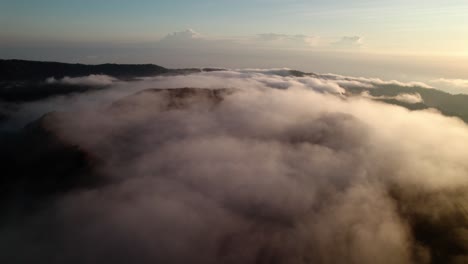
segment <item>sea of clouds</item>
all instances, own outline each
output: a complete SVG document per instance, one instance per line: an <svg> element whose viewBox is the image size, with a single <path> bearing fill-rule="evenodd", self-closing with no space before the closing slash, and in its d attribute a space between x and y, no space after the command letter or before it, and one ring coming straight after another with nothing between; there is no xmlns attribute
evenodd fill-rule
<svg viewBox="0 0 468 264"><path fill-rule="evenodd" d="M101 107L109 104L118 99L139 91L151 88L175 88L188 87L217 89L222 88L237 88L252 89L273 88L280 89L301 88L318 92L336 94L344 96L348 87L376 88L380 85L395 85L403 87L416 87L432 88L426 84L418 82L403 83L395 80L387 81L376 78L352 77L333 74L314 74L299 76L294 76L292 70L284 68L276 69L242 69L226 70L193 74L149 77L141 78L131 81L120 81L113 77L104 75L93 75L82 77L66 77L62 79L48 78L44 83L51 84L59 84L85 86L93 86L97 89L89 93L79 93L70 95L58 96L45 100L33 101L34 102L8 105L2 109L12 109L5 114L12 116L7 122L0 123L0 130L18 129L30 122L51 111L63 111L83 109L90 107ZM419 94L403 93L391 98L373 98L377 99L394 99L408 103L422 102ZM103 87L111 89L102 90Z"/></svg>
<svg viewBox="0 0 468 264"><path fill-rule="evenodd" d="M62 140L79 147L98 161L93 169L106 179L106 184L61 196L28 218L0 230L0 259L10 263L332 263L466 263L468 259L468 188L468 126L461 120L444 116L433 110L410 111L404 108L375 101L367 96L347 96L346 87L361 85L370 88L383 80L345 77L292 76L287 69L261 70L250 69L209 72L187 75L150 77L131 82L112 81L112 88L21 105L16 117L19 124L50 111L60 111L44 124ZM146 89L173 89L182 87L203 88L187 97L175 98L171 90L155 92ZM401 94L391 99L414 103L421 102L418 94ZM211 89L229 89L215 93ZM167 103L176 99L175 107Z"/></svg>

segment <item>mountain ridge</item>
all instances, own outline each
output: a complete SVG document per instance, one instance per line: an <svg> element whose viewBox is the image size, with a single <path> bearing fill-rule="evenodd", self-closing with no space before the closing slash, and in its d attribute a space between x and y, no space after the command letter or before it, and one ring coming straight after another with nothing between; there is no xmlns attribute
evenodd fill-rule
<svg viewBox="0 0 468 264"><path fill-rule="evenodd" d="M57 78L70 77L79 77L94 74L101 74L108 75L119 78L127 78L148 76L169 73L170 70L161 66L153 64L121 64L109 63L93 65L74 63L50 62L40 61L18 60L6 60L0 59L0 80L5 81L33 81L44 80L51 77Z"/></svg>

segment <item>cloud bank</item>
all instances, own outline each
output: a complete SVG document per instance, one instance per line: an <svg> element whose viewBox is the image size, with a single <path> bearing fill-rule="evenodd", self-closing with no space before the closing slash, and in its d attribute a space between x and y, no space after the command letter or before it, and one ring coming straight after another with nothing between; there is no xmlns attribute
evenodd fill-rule
<svg viewBox="0 0 468 264"><path fill-rule="evenodd" d="M8 122L0 123L0 130L10 128L19 128L53 110L64 111L87 108L90 103L94 107L109 104L114 100L145 89L154 88L174 88L187 87L226 88L252 87L257 89L270 88L280 89L301 88L324 93L343 95L347 94L347 89L355 87L370 89L377 88L381 85L394 85L404 87L418 87L431 88L427 85L419 82L412 82L386 81L376 78L355 77L332 74L318 74L298 72L287 68L277 68L275 69L246 69L224 70L212 72L203 72L198 74L167 76L161 76L141 78L131 82L120 81L106 75L92 75L85 77L72 78L66 77L60 80L49 78L47 82L53 84L80 85L112 88L104 90L94 91L94 93L86 93L79 96L57 96L49 100L37 101L13 107L16 110L8 114L12 116ZM413 97L413 101L419 101L419 99Z"/></svg>
<svg viewBox="0 0 468 264"><path fill-rule="evenodd" d="M335 81L310 77L296 77L275 75L288 69L224 71L191 75L145 78L138 82L120 83L111 90L94 92L61 100L68 108L42 119L43 126L63 141L78 148L92 158L92 170L95 176L104 179L104 183L84 190L66 193L22 220L10 222L0 228L1 261L7 263L135 263L339 263L463 263L468 261L466 248L468 221L465 209L468 184L466 160L468 153L468 127L462 121L430 111L412 111L359 97L344 97L342 87ZM49 107L60 105L57 98L47 102ZM399 97L413 100L418 95L401 95ZM176 89L184 86L197 87L193 89Z"/></svg>

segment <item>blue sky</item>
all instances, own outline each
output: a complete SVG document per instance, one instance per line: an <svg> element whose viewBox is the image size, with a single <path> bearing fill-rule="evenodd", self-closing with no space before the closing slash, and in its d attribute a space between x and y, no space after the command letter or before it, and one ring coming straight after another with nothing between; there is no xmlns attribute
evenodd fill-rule
<svg viewBox="0 0 468 264"><path fill-rule="evenodd" d="M468 1L464 0L412 0L373 0L355 0L351 1L337 0L320 1L286 0L215 1L201 0L173 1L83 0L79 1L53 0L0 0L0 57L6 58L19 57L23 58L97 63L107 61L126 62L156 62L161 51L148 49L156 46L169 34L192 29L196 34L192 36L178 35L176 46L183 46L185 50L193 48L193 52L186 53L186 58L193 57L191 61L163 59L163 62L172 66L178 66L185 63L192 66L207 63L221 66L224 58L214 59L210 61L198 60L196 55L215 57L214 53L223 53L221 46L240 53L255 48L258 52L253 54L257 57L268 57L269 52L286 56L290 52L303 52L297 57L326 55L335 58L345 51L348 57L361 57L365 60L383 61L382 56L387 56L388 65L393 59L388 57L393 55L418 57L425 56L449 65L455 59L459 65L465 65L468 49ZM303 65L291 60L285 60L285 66ZM275 38L267 43L264 38L257 38L260 34ZM446 73L462 72L464 69L453 69ZM258 65L269 66L265 61L258 61ZM173 51L174 56L182 53ZM332 62L323 60L324 65ZM404 58L399 61L404 64ZM385 62L379 62L383 67Z"/></svg>

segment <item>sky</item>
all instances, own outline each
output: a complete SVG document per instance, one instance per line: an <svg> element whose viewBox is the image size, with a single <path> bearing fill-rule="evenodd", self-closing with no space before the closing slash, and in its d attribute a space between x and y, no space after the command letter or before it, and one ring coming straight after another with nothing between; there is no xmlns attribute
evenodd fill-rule
<svg viewBox="0 0 468 264"><path fill-rule="evenodd" d="M201 67L206 66L235 67L291 67L307 71L330 72L391 78L427 80L438 79L467 79L468 65L468 1L454 0L439 1L367 0L314 0L310 1L290 0L211 1L205 0L139 1L117 0L113 1L93 0L71 1L45 0L41 1L23 0L0 0L0 58L34 59L89 63L117 62L122 63L154 63L169 67Z"/></svg>

